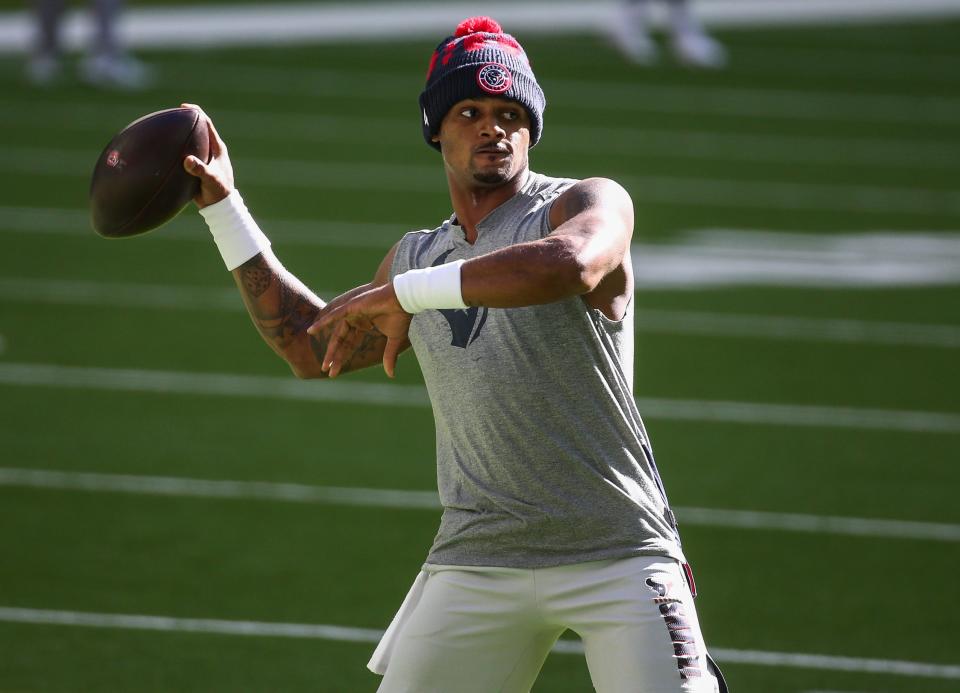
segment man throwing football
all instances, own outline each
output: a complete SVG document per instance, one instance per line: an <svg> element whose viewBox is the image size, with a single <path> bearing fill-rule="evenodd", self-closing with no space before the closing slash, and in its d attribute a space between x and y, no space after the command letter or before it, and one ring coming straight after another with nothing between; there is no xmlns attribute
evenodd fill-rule
<svg viewBox="0 0 960 693"><path fill-rule="evenodd" d="M580 635L595 688L602 693L720 692L723 681L707 655L693 602L693 585L647 434L633 399L633 275L629 253L634 213L629 195L611 179L556 179L530 171L527 154L542 136L545 99L521 45L488 17L465 20L432 54L426 86L420 97L424 140L442 155L453 215L433 230L406 233L386 255L370 281L326 304L281 266L235 189L226 147L210 123L213 157L207 165L189 156L183 165L203 183L197 201L261 335L300 377L331 378L381 362L392 377L399 353L412 346L422 370L435 416L439 490L443 511L440 528L422 570L370 662L386 693L529 692L554 642L568 628Z"/></svg>

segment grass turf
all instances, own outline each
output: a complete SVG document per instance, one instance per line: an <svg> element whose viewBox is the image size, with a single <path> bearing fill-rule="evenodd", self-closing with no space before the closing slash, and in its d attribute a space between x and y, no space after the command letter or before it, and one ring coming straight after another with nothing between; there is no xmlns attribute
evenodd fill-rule
<svg viewBox="0 0 960 693"><path fill-rule="evenodd" d="M625 64L598 38L523 39L550 98L544 142L533 152L534 167L549 173L622 176L638 202L637 239L670 242L692 227L751 228L807 232L956 230L955 185L960 137L956 106L957 23L732 32L724 37L735 59L730 70L709 75L665 67L641 72ZM430 46L402 43L144 54L162 78L155 90L134 94L90 91L73 82L43 93L25 88L15 59L0 61L3 207L84 208L92 159L114 130L144 112L190 100L205 105L230 145L239 185L258 218L379 223L399 229L432 224L449 214L438 157L420 142L414 102ZM382 629L398 605L436 528L436 512L4 489L0 489L0 606L321 623ZM4 386L0 386L0 426L6 467L411 489L431 489L434 477L430 410ZM689 526L684 536L703 590L698 606L710 644L719 647L956 663L956 544ZM671 499L677 505L956 523L957 435L667 421L650 412L648 422ZM21 625L0 623L0 690L375 690L377 680L363 669L371 644ZM637 395L957 412L955 350L639 333ZM236 310L157 310L75 305L22 298L0 302L4 362L279 375L286 373ZM76 233L39 233L12 222L3 224L0 278L230 288L211 245L153 237L110 244L72 224ZM957 286L839 290L759 287L644 292L636 297L641 308L958 324ZM957 681L730 664L724 666L735 692L790 693L819 689L871 692L947 693ZM276 241L281 258L312 286L336 291L367 280L388 244L389 231L355 247ZM770 136L786 148L713 154L699 146L651 154L634 134ZM589 690L587 670L580 657L553 655L535 689L546 693ZM689 182L730 181L743 194L699 199ZM787 206L763 196L769 181L802 186ZM872 207L846 204L861 187L891 191ZM650 177L673 179L672 197L650 193ZM177 233L206 233L191 212L177 223ZM421 382L410 357L401 363L401 383ZM577 136L580 130L622 133L624 140ZM876 161L849 154L859 143ZM827 189L811 205L810 186ZM931 205L907 205L916 194ZM358 378L381 381L375 369Z"/></svg>

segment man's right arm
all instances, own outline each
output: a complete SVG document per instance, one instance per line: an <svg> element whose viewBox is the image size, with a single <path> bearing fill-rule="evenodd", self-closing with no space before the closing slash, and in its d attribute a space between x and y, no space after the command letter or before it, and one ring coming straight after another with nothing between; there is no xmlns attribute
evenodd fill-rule
<svg viewBox="0 0 960 693"><path fill-rule="evenodd" d="M327 378L321 366L333 330L332 326L312 334L306 332L327 304L314 294L298 279L283 267L270 250L265 250L231 271L254 325L268 345L289 364L299 378ZM346 372L381 363L387 338L375 330L362 335L349 360L341 370ZM393 248L381 264L374 281L351 290L332 300L329 305L336 306L357 294L387 282L389 277L380 276L389 270L396 247Z"/></svg>
<svg viewBox="0 0 960 693"><path fill-rule="evenodd" d="M235 255L228 263L245 305L257 330L272 349L288 362L295 374L302 378L327 377L321 366L333 328L306 333L320 312L327 305L298 279L284 268L271 251L269 244L239 200L239 206L262 242L252 241L237 244L236 239L215 237L225 260ZM202 114L210 135L210 160L205 163L193 156L185 157L184 169L201 180L200 193L193 199L201 210L222 203L220 207L231 204L234 200L226 200L234 193L233 172L226 146L209 117ZM342 370L354 370L381 363L387 339L373 330L359 337L352 343L355 353ZM332 300L329 305L334 307L356 294L389 282L389 272L396 249L396 245L383 260L372 282L354 289ZM210 223L210 215L217 207L203 213ZM225 252L223 242L233 246ZM202 111L199 107L191 104L182 104Z"/></svg>

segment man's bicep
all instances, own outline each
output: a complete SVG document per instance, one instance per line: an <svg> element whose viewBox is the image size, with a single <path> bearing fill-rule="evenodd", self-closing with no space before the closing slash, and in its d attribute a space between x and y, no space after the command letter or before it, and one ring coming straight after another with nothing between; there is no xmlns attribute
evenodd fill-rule
<svg viewBox="0 0 960 693"><path fill-rule="evenodd" d="M633 205L629 194L618 184L608 179L592 178L581 181L566 191L554 201L550 211L551 236L571 236L579 239L584 253L609 268L618 265L626 253L632 236L633 224Z"/></svg>

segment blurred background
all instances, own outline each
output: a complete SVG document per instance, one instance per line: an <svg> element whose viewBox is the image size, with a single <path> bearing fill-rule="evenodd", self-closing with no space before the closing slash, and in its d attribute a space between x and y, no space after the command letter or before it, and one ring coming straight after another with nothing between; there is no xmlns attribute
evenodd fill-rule
<svg viewBox="0 0 960 693"><path fill-rule="evenodd" d="M93 163L113 134L142 114L188 102L202 104L229 145L238 187L287 266L327 298L367 280L400 233L438 225L451 211L440 160L422 141L416 101L432 49L466 15L489 13L524 44L548 99L543 140L531 154L533 169L556 176L610 176L626 186L636 203L637 333L636 393L697 575L702 628L735 693L944 693L960 690L960 399L960 3L943 0L702 0L681 11L660 2L639 10L613 2L267 4L230 2L132 2L120 10L106 45L85 4L67 4L58 51L38 49L36 17L20 3L0 0L0 480L0 691L374 691L379 681L363 667L418 570L437 527L432 419L413 354L401 358L397 383L374 368L337 383L297 382L254 332L204 225L192 208L154 234L132 240L104 241L90 230L85 201ZM592 690L576 639L553 653L535 690L544 693Z"/></svg>

